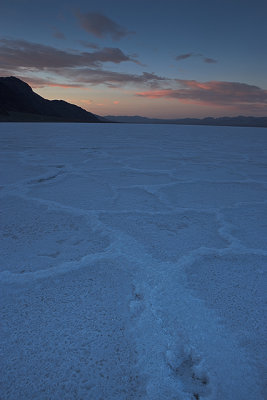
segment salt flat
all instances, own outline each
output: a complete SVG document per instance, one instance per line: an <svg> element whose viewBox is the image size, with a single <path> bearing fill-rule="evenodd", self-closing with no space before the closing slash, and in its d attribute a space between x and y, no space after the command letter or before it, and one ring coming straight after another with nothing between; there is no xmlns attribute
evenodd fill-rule
<svg viewBox="0 0 267 400"><path fill-rule="evenodd" d="M1 352L0 399L28 399L183 400L206 399L221 400L256 400L265 399L267 388L263 381L266 376L266 317L267 195L267 129L155 125L77 124L2 124L0 128L0 148L1 256L0 275L1 297Z"/></svg>

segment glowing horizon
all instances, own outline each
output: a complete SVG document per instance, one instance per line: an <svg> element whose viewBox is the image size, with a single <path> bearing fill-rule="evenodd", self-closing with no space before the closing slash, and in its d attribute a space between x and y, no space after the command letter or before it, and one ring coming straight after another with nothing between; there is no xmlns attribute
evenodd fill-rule
<svg viewBox="0 0 267 400"><path fill-rule="evenodd" d="M48 0L45 7L31 0L13 0L8 4L4 4L0 19L3 33L0 39L0 76L14 75L29 83L38 94L49 99L62 99L78 105L98 115L140 115L149 117L170 118L247 115L267 116L267 55L264 51L267 28L263 18L267 11L267 6L260 0L246 2L225 0L222 7L219 1L205 0L200 7L197 0L177 2L157 0L153 7L149 6L150 1L137 1L133 4L120 0L111 2L107 0L91 1L89 6L85 0L75 1L76 12L72 0L55 2Z"/></svg>

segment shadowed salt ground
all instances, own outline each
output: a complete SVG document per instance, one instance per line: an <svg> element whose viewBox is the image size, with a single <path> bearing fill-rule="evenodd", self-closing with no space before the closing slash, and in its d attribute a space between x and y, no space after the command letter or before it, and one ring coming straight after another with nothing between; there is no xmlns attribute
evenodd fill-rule
<svg viewBox="0 0 267 400"><path fill-rule="evenodd" d="M266 344L266 321L267 191L267 129L217 127L95 124L1 124L0 128L0 221L1 351L0 398L4 400L38 399L143 400L260 400L265 398L267 389L264 385Z"/></svg>

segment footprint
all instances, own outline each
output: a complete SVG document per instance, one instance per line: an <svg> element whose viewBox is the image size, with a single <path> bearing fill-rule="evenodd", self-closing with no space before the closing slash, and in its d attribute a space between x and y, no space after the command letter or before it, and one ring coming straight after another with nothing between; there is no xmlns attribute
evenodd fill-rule
<svg viewBox="0 0 267 400"><path fill-rule="evenodd" d="M139 290L133 285L132 295L133 297L129 304L129 305L131 316L135 318L139 316L143 311L145 307L144 302L144 297L140 290Z"/></svg>
<svg viewBox="0 0 267 400"><path fill-rule="evenodd" d="M189 400L200 400L206 398L210 395L211 391L208 375L203 367L203 363L200 357L194 355L193 351L188 347L182 347L177 351L167 350L166 355L166 361L169 367L182 385L182 390L191 396Z"/></svg>

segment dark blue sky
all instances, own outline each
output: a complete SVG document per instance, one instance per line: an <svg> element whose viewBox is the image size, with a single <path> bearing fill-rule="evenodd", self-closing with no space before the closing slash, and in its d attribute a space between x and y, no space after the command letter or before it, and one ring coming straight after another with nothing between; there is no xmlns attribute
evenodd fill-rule
<svg viewBox="0 0 267 400"><path fill-rule="evenodd" d="M30 83L38 93L48 98L63 98L98 114L131 115L136 114L149 116L170 117L221 115L267 115L267 53L266 49L267 29L266 19L267 11L267 2L262 0L247 1L235 0L138 0L58 1L26 0L2 0L0 18L0 76L13 75L21 77Z"/></svg>

